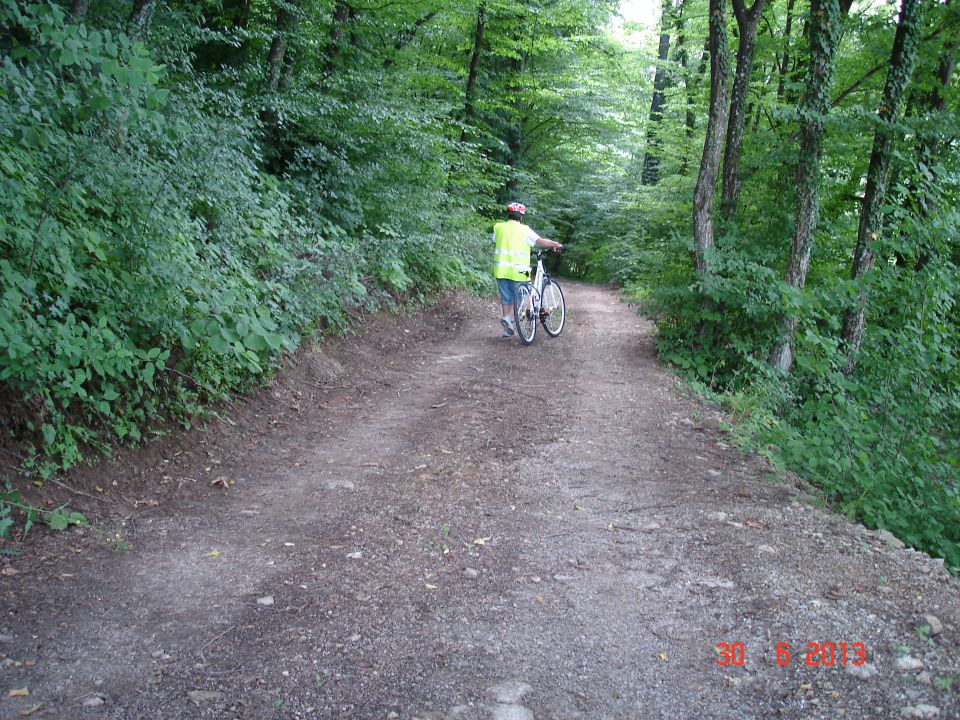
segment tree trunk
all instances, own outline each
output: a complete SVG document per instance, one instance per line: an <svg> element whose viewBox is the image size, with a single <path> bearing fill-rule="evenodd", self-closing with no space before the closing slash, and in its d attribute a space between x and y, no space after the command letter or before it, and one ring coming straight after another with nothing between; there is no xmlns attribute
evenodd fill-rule
<svg viewBox="0 0 960 720"><path fill-rule="evenodd" d="M266 86L268 93L276 92L282 75L289 41L289 35L296 25L296 16L289 11L285 2L277 6L275 31L267 58L267 67Z"/></svg>
<svg viewBox="0 0 960 720"><path fill-rule="evenodd" d="M716 180L719 168L723 139L726 133L729 109L728 100L729 90L728 86L729 64L726 28L725 0L709 0L709 36L711 79L709 111L703 152L698 179L695 187L693 209L694 241L694 265L698 275L703 276L710 273L710 253L714 243L713 208Z"/></svg>
<svg viewBox="0 0 960 720"><path fill-rule="evenodd" d="M936 116L944 114L946 110L946 95L956 66L956 44L953 40L945 44L939 63L935 79L926 100L926 106L930 114ZM925 132L921 134L918 143L918 154L922 162L928 167L932 165L943 150L944 142L938 133Z"/></svg>
<svg viewBox="0 0 960 720"><path fill-rule="evenodd" d="M801 101L800 115L804 120L800 133L800 149L796 177L796 185L798 193L794 233L785 276L786 284L796 288L803 288L809 267L819 210L819 168L825 115L828 111L835 64L834 56L839 39L841 24L853 0L811 0L811 15L809 23L810 62L806 92ZM780 337L775 343L770 355L769 363L784 372L789 372L793 362L793 345L797 322L797 315L787 313L780 320Z"/></svg>
<svg viewBox="0 0 960 720"><path fill-rule="evenodd" d="M407 45L411 43L415 40L417 34L422 26L430 21L437 15L438 11L432 11L420 17L416 20L411 28L406 29L399 34L393 46L394 53L398 53ZM386 69L392 66L395 60L393 56L388 54L383 63L383 67Z"/></svg>
<svg viewBox="0 0 960 720"><path fill-rule="evenodd" d="M936 71L932 77L919 78L913 85L920 88L909 96L906 115L922 116L923 120L915 142L916 164L931 169L936 168L941 153L954 138L943 133L945 126L946 96L955 70L957 40L951 36L943 45ZM923 176L913 175L907 179L903 207L908 212L914 212L924 219L936 213L943 196L940 192L941 176L939 172L928 172ZM913 272L920 272L929 262L937 257L938 251L936 243L925 242L918 250L917 257L912 261ZM896 253L897 264L901 267L908 267L909 259L905 254ZM950 0L946 0L941 11L949 13ZM921 44L932 38L931 34L921 38Z"/></svg>
<svg viewBox="0 0 960 720"><path fill-rule="evenodd" d="M88 11L91 0L72 0L71 7L69 13L69 19L73 22L79 22L84 19Z"/></svg>
<svg viewBox="0 0 960 720"><path fill-rule="evenodd" d="M512 170L505 184L505 189L509 198L515 198L519 187L519 175L518 170L522 168L524 155L524 116L522 104L522 96L521 92L516 92L514 101L515 119L510 125L507 131L507 138L508 154L507 163ZM521 51L518 56L511 60L510 67L519 84L521 78L525 71L527 55ZM522 17L517 25L522 28ZM517 45L519 48L520 44L518 37Z"/></svg>
<svg viewBox="0 0 960 720"><path fill-rule="evenodd" d="M155 0L134 0L133 7L127 21L127 32L131 37L138 38L142 37L149 23L150 17L155 4Z"/></svg>
<svg viewBox="0 0 960 720"><path fill-rule="evenodd" d="M778 103L783 103L787 75L788 75L791 52L791 35L795 0L788 0L783 40L783 47L781 59L779 65L779 73L777 91L776 95Z"/></svg>
<svg viewBox="0 0 960 720"><path fill-rule="evenodd" d="M695 110L695 88L699 86L706 71L710 55L709 49L710 41L708 37L704 45L695 76L688 71L684 73L686 105L685 118L685 136L687 141L684 145L684 149L678 173L681 176L686 176L689 168L689 161L686 148L692 145L696 117Z"/></svg>
<svg viewBox="0 0 960 720"><path fill-rule="evenodd" d="M279 174L285 170L290 158L290 148L285 145L275 105L270 97L285 89L286 83L285 73L289 71L290 64L288 54L289 37L296 29L299 19L289 8L293 7L288 0L280 0L276 12L274 36L268 53L265 84L268 97L260 113L260 119L264 127L265 139L264 147L266 167L272 172Z"/></svg>
<svg viewBox="0 0 960 720"><path fill-rule="evenodd" d="M852 269L852 278L861 282L855 307L846 311L842 333L842 339L847 358L847 372L851 373L855 367L855 357L861 346L866 313L867 295L863 283L864 276L871 271L874 263L874 253L871 244L879 238L883 222L881 208L886 199L889 177L890 160L893 153L897 134L895 127L902 117L907 87L910 83L918 47L923 11L921 0L903 0L893 44L888 73L884 87L878 117L879 123L875 133L859 221L857 242Z"/></svg>
<svg viewBox="0 0 960 720"><path fill-rule="evenodd" d="M721 208L726 219L730 219L736 210L741 183L739 168L744 134L746 95L752 69L757 28L764 4L764 0L756 0L748 10L743 0L731 0L739 31L739 43L730 104L729 118L724 155L722 178Z"/></svg>
<svg viewBox="0 0 960 720"><path fill-rule="evenodd" d="M474 42L465 92L464 117L464 125L461 132L460 142L465 143L467 136L467 126L472 123L474 108L473 103L485 28L485 16L486 6L482 1L478 8Z"/></svg>
<svg viewBox="0 0 960 720"><path fill-rule="evenodd" d="M934 112L943 113L946 107L946 93L955 68L956 60L956 45L952 43L947 46L939 64L937 77L940 84L935 84L931 92L931 108Z"/></svg>
<svg viewBox="0 0 960 720"><path fill-rule="evenodd" d="M659 136L659 127L662 117L667 81L666 65L669 55L670 38L669 25L671 6L671 0L663 0L658 55L658 63L654 80L654 88L647 130L647 144L641 177L641 185L655 185L659 179L660 154L661 144Z"/></svg>
<svg viewBox="0 0 960 720"><path fill-rule="evenodd" d="M330 32L330 42L326 53L325 74L328 78L332 78L336 71L336 66L343 49L345 29L349 22L351 15L351 6L342 0L337 0L333 13Z"/></svg>

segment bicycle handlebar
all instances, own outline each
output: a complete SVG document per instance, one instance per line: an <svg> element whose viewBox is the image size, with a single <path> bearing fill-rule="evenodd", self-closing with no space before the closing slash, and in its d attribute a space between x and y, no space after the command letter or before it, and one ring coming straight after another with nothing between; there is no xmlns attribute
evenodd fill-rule
<svg viewBox="0 0 960 720"><path fill-rule="evenodd" d="M565 248L562 246L558 248L550 248L539 246L533 249L535 254L539 257L548 252L554 252L559 254L563 252Z"/></svg>

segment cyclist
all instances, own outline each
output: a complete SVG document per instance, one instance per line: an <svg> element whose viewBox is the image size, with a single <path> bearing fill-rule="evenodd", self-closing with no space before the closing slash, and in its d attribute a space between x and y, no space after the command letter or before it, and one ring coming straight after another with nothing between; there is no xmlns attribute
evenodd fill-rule
<svg viewBox="0 0 960 720"><path fill-rule="evenodd" d="M530 248L538 244L556 251L562 249L562 244L541 236L522 222L527 209L522 203L510 202L506 207L508 219L494 225L493 236L495 245L494 258L494 276L497 282L502 313L503 337L513 336L515 332L513 313L513 305L515 292L518 282L529 280L530 264Z"/></svg>

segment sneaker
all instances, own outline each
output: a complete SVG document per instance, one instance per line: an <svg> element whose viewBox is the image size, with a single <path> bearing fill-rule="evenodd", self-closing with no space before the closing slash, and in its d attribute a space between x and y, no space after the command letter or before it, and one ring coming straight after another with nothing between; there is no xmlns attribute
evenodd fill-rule
<svg viewBox="0 0 960 720"><path fill-rule="evenodd" d="M510 337L515 334L514 325L513 321L506 318L501 318L501 324L503 325L504 329L502 333L502 337Z"/></svg>

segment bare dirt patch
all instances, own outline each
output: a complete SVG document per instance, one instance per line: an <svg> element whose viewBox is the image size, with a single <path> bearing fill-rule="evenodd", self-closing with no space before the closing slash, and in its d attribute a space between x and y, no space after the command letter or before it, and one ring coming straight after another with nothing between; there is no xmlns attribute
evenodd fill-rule
<svg viewBox="0 0 960 720"><path fill-rule="evenodd" d="M648 323L619 304L612 290L565 283L571 322L558 340L541 335L529 349L500 337L493 303L450 297L423 315L372 320L359 335L302 352L275 385L206 428L155 444L71 479L109 502L89 505L104 531L32 536L23 556L0 559L0 715L69 718L653 718L960 717L959 584L936 562L814 506L789 478L778 478L762 459L742 455L709 420L719 413L685 396L655 360ZM719 665L718 643L728 643L735 664Z"/></svg>

